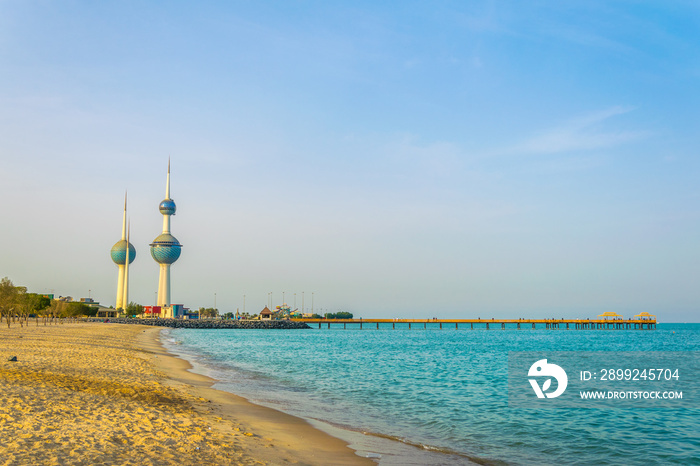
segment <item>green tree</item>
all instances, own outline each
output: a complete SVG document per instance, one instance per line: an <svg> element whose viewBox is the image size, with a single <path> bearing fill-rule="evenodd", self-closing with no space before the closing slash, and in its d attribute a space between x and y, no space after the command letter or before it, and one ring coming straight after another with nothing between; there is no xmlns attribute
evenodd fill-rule
<svg viewBox="0 0 700 466"><path fill-rule="evenodd" d="M199 310L199 315L203 318L214 318L218 316L218 310L213 308L208 308L200 307Z"/></svg>
<svg viewBox="0 0 700 466"><path fill-rule="evenodd" d="M51 300L48 296L37 294L32 293L33 305L33 310L38 313L48 308L51 304Z"/></svg>
<svg viewBox="0 0 700 466"><path fill-rule="evenodd" d="M332 313L326 313L325 316L326 319L351 319L353 318L353 314L349 312L348 312L340 311L342 312Z"/></svg>
<svg viewBox="0 0 700 466"><path fill-rule="evenodd" d="M71 302L69 303L65 303L66 305L62 310L58 316L65 317L91 316L95 316L98 309L85 303L77 302Z"/></svg>
<svg viewBox="0 0 700 466"><path fill-rule="evenodd" d="M33 293L26 293L26 289L23 287L18 287L18 299L19 307L21 310L21 315L24 319L26 323L31 315L35 315L37 326L38 324L38 316L42 311L50 306L51 302L49 297Z"/></svg>
<svg viewBox="0 0 700 466"><path fill-rule="evenodd" d="M51 300L48 296L36 294L31 294L34 295L30 298L32 301L32 310L35 315L36 319L36 325L39 326L39 316L45 317L47 310L51 305Z"/></svg>
<svg viewBox="0 0 700 466"><path fill-rule="evenodd" d="M0 322L4 316L9 329L11 323L11 319L15 314L19 292L12 282L8 277L4 277L0 282Z"/></svg>
<svg viewBox="0 0 700 466"><path fill-rule="evenodd" d="M126 309L126 313L129 315L138 315L143 314L144 311L143 306L132 301L127 305Z"/></svg>
<svg viewBox="0 0 700 466"><path fill-rule="evenodd" d="M35 315L47 308L50 304L50 300L48 297L34 293L27 293L27 288L23 286L15 286L9 278L5 277L0 282L0 323L5 317L8 327L17 317L21 326L27 323L30 315Z"/></svg>
<svg viewBox="0 0 700 466"><path fill-rule="evenodd" d="M43 313L44 321L44 325L61 315L67 304L63 301L54 299L49 307L45 309Z"/></svg>

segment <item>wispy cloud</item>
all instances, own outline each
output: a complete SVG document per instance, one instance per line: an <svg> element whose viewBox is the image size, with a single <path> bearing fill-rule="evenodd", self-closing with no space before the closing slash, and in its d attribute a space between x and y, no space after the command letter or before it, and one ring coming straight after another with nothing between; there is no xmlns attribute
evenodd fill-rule
<svg viewBox="0 0 700 466"><path fill-rule="evenodd" d="M497 155L520 155L565 153L598 149L615 146L644 138L649 134L644 131L615 130L606 128L606 122L616 116L625 114L635 109L631 107L616 106L601 111L573 118L562 125L549 129L521 142L497 152Z"/></svg>
<svg viewBox="0 0 700 466"><path fill-rule="evenodd" d="M553 27L542 32L542 34L548 35L558 40L562 40L586 47L592 47L609 50L620 53L631 53L636 50L632 47L627 45L623 42L612 39L601 33L595 33L567 24L566 27Z"/></svg>

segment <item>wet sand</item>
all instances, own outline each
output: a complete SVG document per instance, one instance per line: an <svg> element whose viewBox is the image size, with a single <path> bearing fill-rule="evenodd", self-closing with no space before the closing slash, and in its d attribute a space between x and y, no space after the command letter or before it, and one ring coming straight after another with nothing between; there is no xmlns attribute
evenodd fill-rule
<svg viewBox="0 0 700 466"><path fill-rule="evenodd" d="M190 364L167 353L158 341L160 329L131 325L84 323L43 326L31 322L28 327L0 327L0 465L36 464L64 464L81 465L104 464L153 465L168 464L272 464L347 465L376 464L371 460L357 456L345 442L316 429L304 420L269 408L258 406L232 394L211 389L213 379L189 372ZM17 356L18 362L7 361L12 356Z"/></svg>

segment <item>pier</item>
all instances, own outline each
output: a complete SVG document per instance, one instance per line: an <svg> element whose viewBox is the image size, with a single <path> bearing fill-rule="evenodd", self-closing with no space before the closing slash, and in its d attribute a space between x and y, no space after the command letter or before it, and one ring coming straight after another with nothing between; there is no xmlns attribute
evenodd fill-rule
<svg viewBox="0 0 700 466"><path fill-rule="evenodd" d="M336 329L342 324L343 328L365 328L386 329L406 328L410 329L414 328L433 329L437 328L474 329L533 329L542 328L556 330L560 329L571 330L628 330L632 329L647 330L656 329L657 319L479 319L342 319L322 319L298 318L291 320L312 325L318 324L319 329L325 327L330 329L332 324Z"/></svg>

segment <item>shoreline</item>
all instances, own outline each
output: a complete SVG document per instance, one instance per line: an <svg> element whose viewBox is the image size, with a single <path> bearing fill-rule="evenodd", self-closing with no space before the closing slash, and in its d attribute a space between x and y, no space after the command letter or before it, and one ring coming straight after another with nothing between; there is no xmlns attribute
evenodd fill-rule
<svg viewBox="0 0 700 466"><path fill-rule="evenodd" d="M262 401L250 393L240 392L228 382L217 378L215 369L197 360L197 356L187 351L178 352L179 346L168 345L162 340L163 350L185 362L188 367L188 373L197 375L212 383L216 390L233 396L253 405L284 413L302 420L314 428L342 441L360 457L370 459L382 465L394 466L438 464L453 466L471 464L506 464L502 462L477 457L447 448L418 442L413 442L400 436L390 435L377 431L368 430L362 427L339 424L329 420L310 416L306 410L290 409L284 404ZM159 333L167 342L171 328L165 328Z"/></svg>
<svg viewBox="0 0 700 466"><path fill-rule="evenodd" d="M0 389L3 393L3 401L0 405L0 465L40 464L72 464L77 465L110 464L141 465L244 464L370 465L375 463L354 453L345 442L314 428L304 420L272 409L252 404L235 395L210 388L215 380L188 371L189 363L167 352L158 340L161 329L129 325L86 323L68 323L36 326L31 322L29 326L0 329Z"/></svg>
<svg viewBox="0 0 700 466"><path fill-rule="evenodd" d="M234 420L246 426L259 437L265 441L265 445L254 446L251 452L254 457L275 463L281 459L304 464L365 465L377 464L370 459L358 455L349 447L348 443L313 426L304 419L272 408L255 404L236 394L212 388L218 381L208 376L192 372L193 366L186 360L168 351L159 339L163 328L149 328L137 337L137 344L150 355L155 367L166 375L174 387L191 391L200 398L206 398L210 404L210 414L228 420ZM273 446L278 451L269 460L267 451ZM299 448L294 442L306 444L308 448Z"/></svg>

